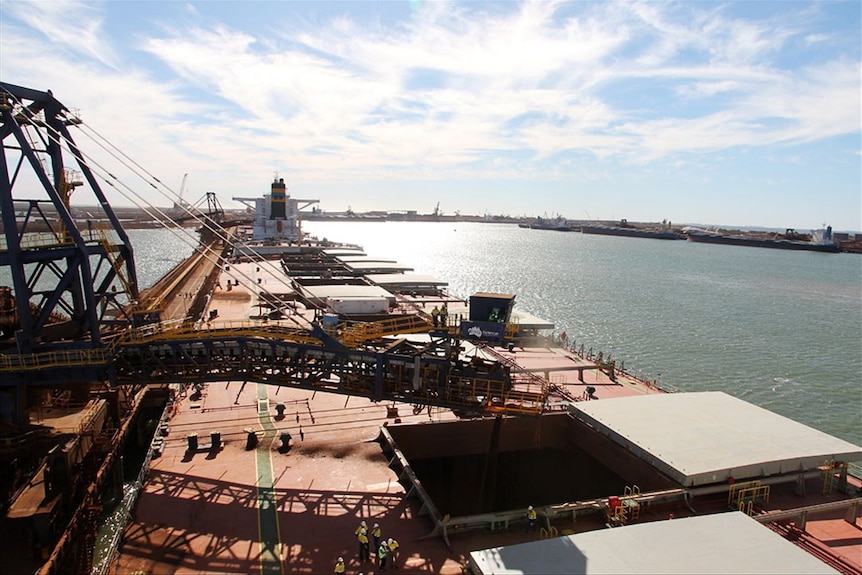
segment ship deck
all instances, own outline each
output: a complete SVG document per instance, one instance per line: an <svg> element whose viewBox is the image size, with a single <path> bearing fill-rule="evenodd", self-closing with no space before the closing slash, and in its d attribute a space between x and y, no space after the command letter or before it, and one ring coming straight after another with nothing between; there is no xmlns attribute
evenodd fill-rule
<svg viewBox="0 0 862 575"><path fill-rule="evenodd" d="M427 435L426 440L444 452L453 439L438 429L459 421L450 409L435 408L416 409L411 405L299 389L235 381L183 388L171 410L170 426L162 454L154 460L123 541L115 567L118 572L180 573L304 573L331 572L339 555L346 560L348 572L378 573L376 565L359 561L355 530L360 521L380 524L384 538L393 537L402 545L397 565L398 572L462 574L475 551L540 541L540 531L526 532L518 509L505 511L487 528L455 530L442 537L435 522L381 448L381 428L409 427ZM587 387L601 400L660 393L656 386L619 371L612 377L594 362L560 346L549 337L533 337L520 346L467 348L464 352L507 362L517 371L537 374L550 380L561 418L572 399L589 406ZM279 292L288 312L269 322L303 327L315 318L315 311L298 304L289 290L272 287L284 283L272 272L260 270L258 264L244 263L223 271L207 307L218 312L212 323L259 319L265 292ZM837 555L856 572L862 570L862 529L855 506L851 522L846 510L808 516L805 530L811 546ZM651 521L727 510L727 488L721 494L700 497L694 508L679 501L644 506L636 526L648 529ZM773 486L769 512L848 498L840 493L821 494L818 478L810 478L805 499L792 494L792 485ZM556 515L552 526L564 537L606 528L607 518L599 513ZM399 309L426 310L444 301L450 302L450 314L458 314L457 299L439 291L398 296ZM551 324L523 316L539 330ZM197 449L189 450L190 434L197 434ZM258 445L249 449L250 433ZM521 493L521 499L541 494ZM227 291L228 277L235 284Z"/></svg>

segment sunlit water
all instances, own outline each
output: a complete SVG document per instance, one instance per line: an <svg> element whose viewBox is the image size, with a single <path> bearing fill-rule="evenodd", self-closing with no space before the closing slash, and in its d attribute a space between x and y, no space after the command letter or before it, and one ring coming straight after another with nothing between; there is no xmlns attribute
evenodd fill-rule
<svg viewBox="0 0 862 575"><path fill-rule="evenodd" d="M112 559L116 541L119 534L126 525L126 519L137 495L138 488L134 482L125 482L122 486L122 497L116 501L103 502L104 506L97 534L97 541L94 549L93 568L90 572L94 574L107 572L109 564Z"/></svg>
<svg viewBox="0 0 862 575"><path fill-rule="evenodd" d="M465 297L477 291L516 293L516 305L550 322L585 346L625 361L626 369L684 391L721 390L862 446L862 257L855 254L826 254L522 229L513 225L477 223L374 222L308 222L306 231L327 239L361 243L369 255L387 255L417 270L448 281L452 293Z"/></svg>
<svg viewBox="0 0 862 575"><path fill-rule="evenodd" d="M464 298L477 291L516 293L516 306L553 323L580 345L610 354L632 372L684 391L721 390L862 446L862 257L855 254L827 254L522 229L513 225L474 223L378 222L306 222L305 231L333 240L360 243L369 255L389 256L419 272L448 281L450 292ZM150 285L193 249L185 240L163 230L130 230L141 286Z"/></svg>

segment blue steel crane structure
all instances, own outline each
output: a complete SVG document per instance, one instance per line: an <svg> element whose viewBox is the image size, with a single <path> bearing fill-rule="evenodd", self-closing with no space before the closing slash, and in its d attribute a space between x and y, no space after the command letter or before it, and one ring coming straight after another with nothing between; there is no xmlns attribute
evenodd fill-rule
<svg viewBox="0 0 862 575"><path fill-rule="evenodd" d="M0 134L4 152L0 160L0 211L2 215L2 232L0 248L0 353L25 355L49 352L97 352L104 347L105 334L114 326L136 323L130 315L139 296L132 247L125 232L68 128L81 124L80 120L49 91L41 91L0 82ZM22 417L25 386L30 376L7 373L0 385L0 414L9 421L18 421ZM89 188L99 205L106 224L79 230L70 208L70 196L77 187ZM66 381L96 379L99 371L82 366L62 375Z"/></svg>

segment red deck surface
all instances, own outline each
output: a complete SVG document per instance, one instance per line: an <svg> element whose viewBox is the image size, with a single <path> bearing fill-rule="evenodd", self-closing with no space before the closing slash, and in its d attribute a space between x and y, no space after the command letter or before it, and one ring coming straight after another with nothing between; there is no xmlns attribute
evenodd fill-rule
<svg viewBox="0 0 862 575"><path fill-rule="evenodd" d="M278 437L257 447L270 453L279 525L281 573L331 572L339 555L346 559L349 573L377 573L375 565L358 563L358 547L354 531L360 520L381 525L384 537L395 537L402 544L399 571L459 574L470 550L529 541L537 534L525 535L518 525L503 531L461 533L451 538L451 552L440 537L424 539L433 526L428 518L416 515L416 500L408 499L375 440L380 426L386 423L389 404L375 404L366 399L275 387L268 388L269 414L277 430L292 433L291 450L280 454ZM117 571L161 573L261 572L255 451L245 451L246 429L261 430L258 414L257 384L225 383L207 385L199 401L182 398L172 419L163 456L156 459L121 550ZM862 533L858 524L852 525L839 517L810 519L807 531L855 565L862 565ZM585 383L579 383L576 372L553 372L558 383L577 395L587 384L596 386L599 399L647 391L632 382L612 383L606 375L588 370ZM513 355L522 366L540 368L561 367L574 360L558 348L516 348ZM186 454L187 434L197 432L201 443L208 442L211 431L220 431L224 446L216 453ZM437 409L414 416L410 405L399 405L399 414L404 424L455 419L449 411ZM579 519L578 525L559 525L562 534L597 527L594 521ZM274 407L278 402L286 406L285 418L277 421Z"/></svg>

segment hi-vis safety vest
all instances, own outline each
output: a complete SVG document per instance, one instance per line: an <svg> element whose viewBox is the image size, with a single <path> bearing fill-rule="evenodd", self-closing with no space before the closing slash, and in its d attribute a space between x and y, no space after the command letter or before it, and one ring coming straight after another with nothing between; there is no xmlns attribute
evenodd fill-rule
<svg viewBox="0 0 862 575"><path fill-rule="evenodd" d="M381 559L385 558L387 554L387 547L385 544L381 544L378 550L378 557Z"/></svg>

